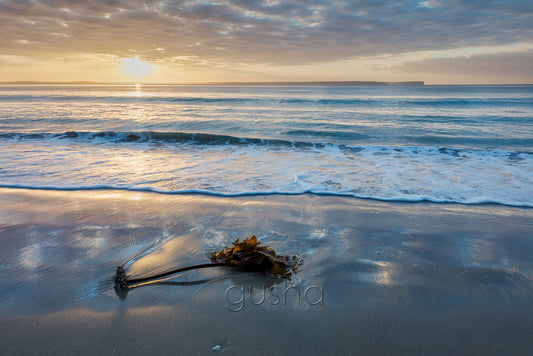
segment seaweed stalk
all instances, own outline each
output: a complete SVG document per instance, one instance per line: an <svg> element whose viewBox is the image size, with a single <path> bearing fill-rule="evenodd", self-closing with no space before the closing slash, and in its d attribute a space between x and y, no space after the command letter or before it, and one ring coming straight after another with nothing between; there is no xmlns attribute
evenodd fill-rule
<svg viewBox="0 0 533 356"><path fill-rule="evenodd" d="M120 291L127 289L129 285L145 282L152 280L163 278L170 275L191 270L205 268L223 266L229 266L232 264L224 262L218 263L209 263L205 264L193 265L172 270L166 272L151 276L141 278L131 279L127 278L126 272L122 266L117 266L115 277L114 276L115 289Z"/></svg>

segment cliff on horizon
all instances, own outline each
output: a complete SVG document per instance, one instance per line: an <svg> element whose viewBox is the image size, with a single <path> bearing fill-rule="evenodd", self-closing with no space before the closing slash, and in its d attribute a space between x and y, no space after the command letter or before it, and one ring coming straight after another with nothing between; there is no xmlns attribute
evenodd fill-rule
<svg viewBox="0 0 533 356"><path fill-rule="evenodd" d="M202 82L180 83L142 83L148 85L228 85L344 85L348 86L353 85L353 86L360 85L424 85L424 81L385 82L371 81L293 81L275 81L271 82ZM51 81L8 81L4 82L0 82L0 84L45 84L68 85L98 84L105 85L134 85L134 82L129 83L121 82L104 82L82 81L71 81L67 82Z"/></svg>

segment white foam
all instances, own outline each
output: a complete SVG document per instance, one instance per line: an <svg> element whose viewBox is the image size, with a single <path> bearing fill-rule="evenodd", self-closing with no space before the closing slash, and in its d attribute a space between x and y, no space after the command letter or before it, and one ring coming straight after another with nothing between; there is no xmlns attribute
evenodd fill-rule
<svg viewBox="0 0 533 356"><path fill-rule="evenodd" d="M131 144L109 142L69 144L61 141L33 141L31 146L24 142L12 141L0 141L0 186L13 187L64 189L122 189L145 190L166 193L198 193L230 196L252 194L299 194L307 192L394 201L413 201L454 202L468 204L495 203L508 205L533 207L533 154L505 151L452 150L435 147L398 147L376 146L343 147L336 145L328 145L322 148L305 148L251 145L225 145L209 146L190 144L154 144L150 142Z"/></svg>

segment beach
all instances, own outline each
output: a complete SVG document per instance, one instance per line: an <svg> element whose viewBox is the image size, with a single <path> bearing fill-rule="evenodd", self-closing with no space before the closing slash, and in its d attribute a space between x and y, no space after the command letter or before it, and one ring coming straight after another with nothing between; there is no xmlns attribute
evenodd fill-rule
<svg viewBox="0 0 533 356"><path fill-rule="evenodd" d="M3 354L120 354L362 354L463 354L474 355L529 354L533 349L533 238L533 210L495 204L407 203L311 194L220 197L202 194L165 194L119 190L70 190L0 189L0 272L2 283L0 289L0 348ZM282 255L299 255L305 260L301 270L289 280L222 267L192 271L136 287L120 297L114 292L112 279L117 265L124 265L129 277L140 277L189 265L209 262L208 253L253 235Z"/></svg>

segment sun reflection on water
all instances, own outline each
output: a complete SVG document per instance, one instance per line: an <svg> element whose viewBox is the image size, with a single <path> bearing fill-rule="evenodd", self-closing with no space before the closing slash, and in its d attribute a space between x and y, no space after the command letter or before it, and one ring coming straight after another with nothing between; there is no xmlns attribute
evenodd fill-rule
<svg viewBox="0 0 533 356"><path fill-rule="evenodd" d="M143 97L144 95L144 93L142 91L142 84L138 83L136 84L135 85L135 92L131 94L136 97Z"/></svg>

